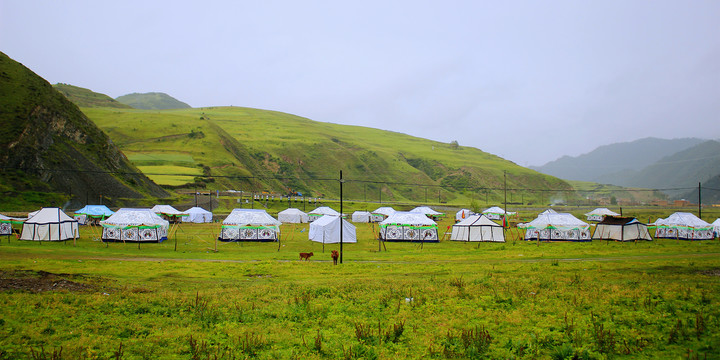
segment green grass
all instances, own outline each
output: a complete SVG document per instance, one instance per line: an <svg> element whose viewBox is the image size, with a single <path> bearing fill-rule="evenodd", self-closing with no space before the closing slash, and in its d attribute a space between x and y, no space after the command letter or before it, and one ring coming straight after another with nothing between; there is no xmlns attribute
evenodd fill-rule
<svg viewBox="0 0 720 360"><path fill-rule="evenodd" d="M503 244L442 242L438 244L389 243L379 252L372 224L357 224L359 243L344 245L344 264L333 267L328 254L339 246L308 242L306 225L283 225L281 243L215 243L220 224L182 224L166 243L157 244L104 244L95 240L97 229L84 227L78 243L41 243L0 240L1 281L30 282L27 278L41 278L42 271L60 274L59 279L87 285L86 291L60 290L34 293L21 290L0 290L3 315L0 324L0 353L2 358L27 358L42 348L47 353L62 350L63 358L146 358L366 358L595 358L718 358L720 316L720 241L688 242L670 240L636 243L543 243L512 241ZM313 251L315 255L307 262L297 261L299 252ZM448 218L439 225L442 229L451 223Z"/></svg>
<svg viewBox="0 0 720 360"><path fill-rule="evenodd" d="M487 196L497 201L501 199L505 170L509 188L549 189L561 189L559 196L573 196L570 186L564 181L537 173L477 149L422 139L399 133L363 127L323 123L280 112L236 107L219 107L158 111L82 108L88 117L109 134L115 143L135 161L140 154L174 153L192 157L196 163L207 166L212 175L218 176L209 188L254 191L270 190L284 193L289 188L314 196L338 197L337 179L340 169L349 181L345 184L345 194L352 196L369 195L377 200L423 202L427 196L445 203L465 203L486 194L469 191L466 187L490 187ZM529 201L542 202L550 194L528 191L523 194L515 192L511 194ZM429 186L403 185L397 183L418 184Z"/></svg>

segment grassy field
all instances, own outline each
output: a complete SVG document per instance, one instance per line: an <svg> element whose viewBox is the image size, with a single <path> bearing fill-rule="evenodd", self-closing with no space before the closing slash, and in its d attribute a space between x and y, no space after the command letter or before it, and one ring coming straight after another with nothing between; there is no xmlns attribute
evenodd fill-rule
<svg viewBox="0 0 720 360"><path fill-rule="evenodd" d="M359 243L344 245L344 264L333 267L329 254L339 246L313 243L307 239L307 225L283 225L280 243L215 243L219 224L184 224L177 227L168 240L160 244L105 244L97 240L98 228L83 227L78 243L36 243L0 238L0 299L2 306L0 324L0 358L115 358L134 359L153 358L204 359L259 358L263 359L310 358L380 359L399 358L502 358L539 359L672 358L720 358L720 241L689 242L669 240L637 243L544 243L512 241L502 244L471 244L446 241L436 244L387 243L381 252L372 236L378 229L369 224L357 224ZM298 261L298 252L314 252L310 262ZM448 218L439 225L442 230L451 223Z"/></svg>

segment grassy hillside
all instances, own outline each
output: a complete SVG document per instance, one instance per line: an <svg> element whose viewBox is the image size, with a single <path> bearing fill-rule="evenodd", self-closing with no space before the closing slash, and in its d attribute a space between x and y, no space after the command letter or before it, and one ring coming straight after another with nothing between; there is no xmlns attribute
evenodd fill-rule
<svg viewBox="0 0 720 360"><path fill-rule="evenodd" d="M73 104L57 91L46 81L19 63L0 53L0 162L0 191L4 199L0 208L6 210L28 206L61 206L71 198L94 199L104 195L107 204L120 204L120 198L139 198L149 196L164 196L168 194L137 171L106 135Z"/></svg>
<svg viewBox="0 0 720 360"><path fill-rule="evenodd" d="M164 93L154 92L149 93L134 93L121 96L115 99L119 102L128 105L133 108L150 110L157 109L175 109L190 108L190 105L180 101Z"/></svg>
<svg viewBox="0 0 720 360"><path fill-rule="evenodd" d="M291 189L312 196L338 197L339 193L338 177L341 170L347 182L344 189L346 198L391 201L468 202L484 196L501 201L503 197L504 175L506 171L508 188L538 190L532 192L512 191L516 198L522 196L526 203L548 196L547 189L561 189L559 196L568 196L571 187L564 181L538 173L474 148L458 146L375 129L318 122L285 113L238 107L206 108L157 111L84 108L85 113L103 129L137 166L155 180L174 185L184 182L192 183L197 175L212 176L207 188L283 192Z"/></svg>
<svg viewBox="0 0 720 360"><path fill-rule="evenodd" d="M80 107L100 107L123 108L131 108L130 106L119 102L104 94L94 92L88 89L66 84L59 83L52 86L66 97L66 98Z"/></svg>

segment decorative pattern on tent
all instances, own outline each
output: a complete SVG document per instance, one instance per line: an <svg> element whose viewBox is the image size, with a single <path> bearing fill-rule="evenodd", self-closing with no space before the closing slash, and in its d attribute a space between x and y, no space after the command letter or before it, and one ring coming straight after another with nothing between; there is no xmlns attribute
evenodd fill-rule
<svg viewBox="0 0 720 360"><path fill-rule="evenodd" d="M265 210L259 209L234 209L223 222L222 228L218 240L226 242L243 241L263 241L261 242L277 241L280 236L279 221L270 216Z"/></svg>
<svg viewBox="0 0 720 360"><path fill-rule="evenodd" d="M661 218L651 225L656 227L655 236L657 238L677 239L686 240L709 240L714 238L713 225L702 220L693 214L685 212L677 212L664 219Z"/></svg>
<svg viewBox="0 0 720 360"><path fill-rule="evenodd" d="M175 223L181 221L181 218L187 216L189 214L181 212L173 207L169 205L155 205L151 210L166 220Z"/></svg>
<svg viewBox="0 0 720 360"><path fill-rule="evenodd" d="M391 207L381 207L371 212L370 222L380 222L384 220L391 215L397 211Z"/></svg>
<svg viewBox="0 0 720 360"><path fill-rule="evenodd" d="M9 235L11 235L13 230L12 225L13 224L21 224L27 219L23 219L8 217L4 215L0 214L0 236Z"/></svg>
<svg viewBox="0 0 720 360"><path fill-rule="evenodd" d="M588 224L578 219L574 216L568 213L561 213L546 211L529 223L519 224L517 228L526 229L525 240L556 241L591 241L591 235Z"/></svg>
<svg viewBox="0 0 720 360"><path fill-rule="evenodd" d="M167 239L169 226L169 222L163 219L150 209L143 209L121 208L107 219L100 222L103 228L101 239L105 242L161 242Z"/></svg>
<svg viewBox="0 0 720 360"><path fill-rule="evenodd" d="M437 224L422 213L404 212L396 212L380 223L380 238L385 241L408 241L431 242L439 242Z"/></svg>

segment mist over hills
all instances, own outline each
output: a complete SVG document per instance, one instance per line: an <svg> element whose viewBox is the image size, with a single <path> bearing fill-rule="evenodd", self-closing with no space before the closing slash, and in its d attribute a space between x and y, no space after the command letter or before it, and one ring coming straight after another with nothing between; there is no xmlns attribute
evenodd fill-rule
<svg viewBox="0 0 720 360"><path fill-rule="evenodd" d="M174 98L167 94L159 92L152 92L148 93L133 93L117 97L115 100L136 109L154 110L175 109L191 108L191 106Z"/></svg>
<svg viewBox="0 0 720 360"><path fill-rule="evenodd" d="M2 81L0 88L0 188L7 202L22 201L33 202L32 197L39 204L61 206L63 202L73 197L98 199L100 195L104 196L107 204L120 203L122 198L139 198L149 196L167 196L166 192L140 173L112 142L109 137L82 113L77 106L56 90L46 81L19 63L0 52L0 77Z"/></svg>

